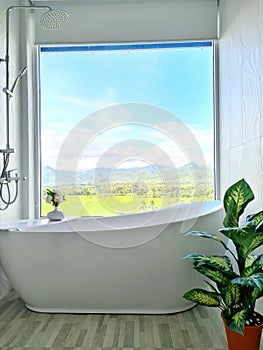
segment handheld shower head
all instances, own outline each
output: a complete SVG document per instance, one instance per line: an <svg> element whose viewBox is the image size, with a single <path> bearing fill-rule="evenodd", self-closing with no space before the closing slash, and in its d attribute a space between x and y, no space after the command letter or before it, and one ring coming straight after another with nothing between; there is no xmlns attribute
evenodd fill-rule
<svg viewBox="0 0 263 350"><path fill-rule="evenodd" d="M27 71L28 69L29 68L25 67L24 68L23 67L17 76L13 84L11 89L6 88L8 87L3 88L3 91L11 97L15 96L14 95L14 91L20 80Z"/></svg>
<svg viewBox="0 0 263 350"><path fill-rule="evenodd" d="M25 67L23 68L22 68L15 80L12 86L11 91L13 93L17 85L20 80L26 73L28 69L29 68Z"/></svg>
<svg viewBox="0 0 263 350"><path fill-rule="evenodd" d="M49 30L57 30L64 26L68 21L69 16L67 12L61 9L49 9L48 11L43 14L40 20L41 23L44 29Z"/></svg>
<svg viewBox="0 0 263 350"><path fill-rule="evenodd" d="M22 68L19 72L11 89L12 90L14 90L15 86L16 88L17 83L26 73L28 69L26 65L25 67Z"/></svg>

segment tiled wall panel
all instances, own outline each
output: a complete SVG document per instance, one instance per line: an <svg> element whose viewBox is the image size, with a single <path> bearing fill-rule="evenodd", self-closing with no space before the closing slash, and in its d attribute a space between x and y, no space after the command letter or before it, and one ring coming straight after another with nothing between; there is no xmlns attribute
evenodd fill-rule
<svg viewBox="0 0 263 350"><path fill-rule="evenodd" d="M263 33L262 27L263 19L263 0L220 0L220 9L221 37L219 43L219 65L220 117L220 172L221 196L227 187L237 180L243 177L249 182L256 196L256 200L248 209L253 210L262 210L263 194L263 116Z"/></svg>

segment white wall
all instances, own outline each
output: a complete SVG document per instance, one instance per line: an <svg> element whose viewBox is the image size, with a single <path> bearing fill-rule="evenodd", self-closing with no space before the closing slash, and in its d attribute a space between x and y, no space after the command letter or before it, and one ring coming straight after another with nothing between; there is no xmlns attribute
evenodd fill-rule
<svg viewBox="0 0 263 350"><path fill-rule="evenodd" d="M255 200L248 207L246 213L262 210L263 206L263 39L263 0L221 0L220 8L221 26L221 40L219 41L220 83L220 176L222 195L229 185L243 177L251 186L255 195ZM257 310L263 313L263 303L262 298L257 304Z"/></svg>
<svg viewBox="0 0 263 350"><path fill-rule="evenodd" d="M261 210L263 206L263 30L263 0L221 0L220 8L221 26L221 39L219 43L220 81L220 158L220 170L221 190L223 195L226 188L237 180L243 177L247 180L254 192L256 197L255 201L249 206L248 210Z"/></svg>

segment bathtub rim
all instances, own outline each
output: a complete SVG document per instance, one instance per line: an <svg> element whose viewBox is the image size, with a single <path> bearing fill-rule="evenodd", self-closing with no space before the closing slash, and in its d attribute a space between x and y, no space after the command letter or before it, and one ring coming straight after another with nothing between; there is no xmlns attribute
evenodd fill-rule
<svg viewBox="0 0 263 350"><path fill-rule="evenodd" d="M47 232L45 229L49 228L51 233L53 229L57 228L63 225L65 227L71 228L71 230L66 230L66 232L73 232L71 225L78 220L97 221L100 225L100 229L95 231L109 231L109 227L106 223L113 220L127 219L127 218L134 222L133 218L163 214L164 212L188 209L192 207L199 206L205 208L206 204L208 207L206 211L202 210L198 216L192 215L176 220L176 214L172 214L175 220L166 220L159 222L151 223L149 219L150 224L142 225L133 225L118 227L110 227L111 229L118 230L124 230L163 225L163 226L175 223L183 222L192 220L209 215L222 209L223 207L223 202L219 200L208 200L210 201L205 201L186 203L182 203L175 206L166 207L151 211L128 214L108 216L65 216L65 218L60 221L49 221L45 216L37 219L21 219L4 221L0 222L0 235L2 231L12 231L33 232L37 227L37 232L41 232L42 227L43 232ZM208 206L210 203L212 207ZM54 230L58 232L60 231Z"/></svg>

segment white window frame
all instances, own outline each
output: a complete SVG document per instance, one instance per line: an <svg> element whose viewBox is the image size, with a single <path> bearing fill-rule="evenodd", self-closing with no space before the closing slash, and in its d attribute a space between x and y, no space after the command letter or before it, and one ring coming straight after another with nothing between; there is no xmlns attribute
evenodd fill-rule
<svg viewBox="0 0 263 350"><path fill-rule="evenodd" d="M35 124L35 162L35 170L36 168L35 177L36 175L35 183L37 188L35 190L35 204L34 206L35 218L41 218L41 201L42 195L41 191L42 187L41 182L41 171L42 167L41 158L41 101L40 94L41 90L40 73L40 62L41 48L48 47L55 49L53 47L62 48L57 51L65 49L65 51L70 47L74 48L81 47L84 51L88 46L91 51L95 49L100 50L108 48L109 49L117 45L123 46L123 50L132 45L136 46L139 48L143 45L159 45L160 48L166 45L175 45L178 47L191 47L191 44L196 43L196 47L200 46L205 43L211 43L213 50L213 61L214 65L213 70L213 116L214 150L214 196L216 200L220 199L220 174L219 170L220 162L219 135L219 83L218 40L213 39L213 40L182 42L178 42L168 43L164 41L156 43L140 43L106 44L102 45L101 44L85 45L36 45L35 54L36 52L35 69L36 73L35 75L36 79L35 86L37 86L35 94L35 105L34 107L37 118Z"/></svg>

